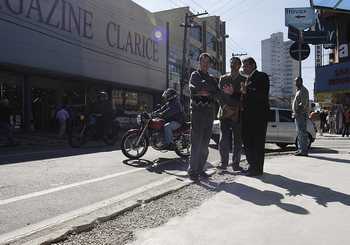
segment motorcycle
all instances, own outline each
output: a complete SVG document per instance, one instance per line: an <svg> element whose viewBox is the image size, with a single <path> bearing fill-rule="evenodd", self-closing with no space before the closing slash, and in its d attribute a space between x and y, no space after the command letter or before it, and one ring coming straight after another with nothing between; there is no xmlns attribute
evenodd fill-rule
<svg viewBox="0 0 350 245"><path fill-rule="evenodd" d="M121 144L121 148L124 155L130 159L139 159L147 152L149 145L157 151L166 152L165 148L164 139L164 126L166 122L155 114L151 113L144 112L137 116L137 123L139 126L139 128L131 129L123 136ZM190 122L185 122L181 127L173 132L173 141L175 146L174 150L176 154L182 158L189 158L191 150L190 149L191 145L190 134Z"/></svg>
<svg viewBox="0 0 350 245"><path fill-rule="evenodd" d="M69 145L74 148L78 148L85 144L90 140L97 140L102 139L108 145L113 145L117 142L118 138L119 125L117 121L113 121L111 126L109 130L103 129L101 134L101 130L98 130L98 125L99 121L97 120L102 120L102 114L93 113L87 117L83 114L79 115L78 120L73 127L68 137Z"/></svg>

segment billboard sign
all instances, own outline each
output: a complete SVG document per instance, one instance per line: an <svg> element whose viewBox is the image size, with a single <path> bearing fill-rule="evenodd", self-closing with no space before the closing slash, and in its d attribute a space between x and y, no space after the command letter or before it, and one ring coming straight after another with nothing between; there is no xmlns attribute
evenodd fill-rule
<svg viewBox="0 0 350 245"><path fill-rule="evenodd" d="M285 25L287 26L291 26L301 31L302 31L314 25L316 20L315 10L312 8L286 8L285 11Z"/></svg>

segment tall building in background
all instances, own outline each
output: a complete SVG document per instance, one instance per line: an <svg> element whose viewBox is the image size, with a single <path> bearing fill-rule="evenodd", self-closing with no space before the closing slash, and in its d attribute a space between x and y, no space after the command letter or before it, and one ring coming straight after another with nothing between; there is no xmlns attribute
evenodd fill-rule
<svg viewBox="0 0 350 245"><path fill-rule="evenodd" d="M298 62L292 59L289 54L289 49L293 41L284 41L283 35L282 31L271 35L269 39L262 40L261 46L262 50L262 71L266 73L270 76L270 96L279 100L287 102L293 97L295 93L295 89L294 80L298 75Z"/></svg>

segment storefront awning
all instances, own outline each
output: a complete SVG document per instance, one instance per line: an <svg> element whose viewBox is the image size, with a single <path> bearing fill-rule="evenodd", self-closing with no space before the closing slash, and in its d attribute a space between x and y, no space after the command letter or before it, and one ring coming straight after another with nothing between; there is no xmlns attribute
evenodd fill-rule
<svg viewBox="0 0 350 245"><path fill-rule="evenodd" d="M342 11L349 12L350 14L350 1L348 0L310 0L310 6L319 9L327 9L337 11Z"/></svg>

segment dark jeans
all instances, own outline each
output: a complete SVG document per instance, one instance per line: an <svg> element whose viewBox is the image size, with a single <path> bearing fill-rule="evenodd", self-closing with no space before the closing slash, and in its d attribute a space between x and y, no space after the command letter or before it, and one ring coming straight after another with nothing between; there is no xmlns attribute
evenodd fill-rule
<svg viewBox="0 0 350 245"><path fill-rule="evenodd" d="M14 142L13 134L12 129L10 124L5 122L0 122L0 133L4 135L7 139L8 143L13 144Z"/></svg>
<svg viewBox="0 0 350 245"><path fill-rule="evenodd" d="M232 120L224 119L220 121L220 131L221 129L220 137L219 148L221 159L221 166L223 167L227 167L229 159L229 153L232 146L232 136L233 138L233 148L232 165L235 167L239 167L239 165L241 158L242 143L241 130L241 123L239 122L233 122Z"/></svg>
<svg viewBox="0 0 350 245"><path fill-rule="evenodd" d="M204 169L207 159L209 152L209 148L208 150L210 140L212 133L212 129L214 116L214 112L213 107L209 106L205 106L201 107L192 108L191 119L192 126L191 131L191 151L190 162L188 171L189 175L198 175L205 170Z"/></svg>
<svg viewBox="0 0 350 245"><path fill-rule="evenodd" d="M344 138L345 134L348 138L349 136L349 131L350 123L345 123L343 127L342 135Z"/></svg>

